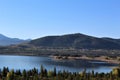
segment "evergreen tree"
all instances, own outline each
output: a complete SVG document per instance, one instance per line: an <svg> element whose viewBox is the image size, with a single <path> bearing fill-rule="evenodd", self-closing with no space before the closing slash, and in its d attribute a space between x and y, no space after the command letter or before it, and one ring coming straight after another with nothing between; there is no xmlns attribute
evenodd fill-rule
<svg viewBox="0 0 120 80"><path fill-rule="evenodd" d="M22 73L23 78L24 77L27 77L25 68Z"/></svg>
<svg viewBox="0 0 120 80"><path fill-rule="evenodd" d="M54 67L53 75L56 76L56 68Z"/></svg>
<svg viewBox="0 0 120 80"><path fill-rule="evenodd" d="M6 67L8 68L4 67L2 72L2 76L5 77L6 77L6 76L9 71L8 67Z"/></svg>

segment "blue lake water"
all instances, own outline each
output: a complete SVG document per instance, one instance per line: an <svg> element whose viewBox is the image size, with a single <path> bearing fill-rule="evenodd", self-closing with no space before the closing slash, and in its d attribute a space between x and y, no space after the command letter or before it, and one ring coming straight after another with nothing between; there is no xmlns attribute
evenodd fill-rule
<svg viewBox="0 0 120 80"><path fill-rule="evenodd" d="M36 69L40 70L40 66L42 65L48 70L53 70L55 66L57 70L58 71L65 70L71 72L80 72L82 71L86 68L87 71L90 71L94 70L96 72L104 72L106 73L111 71L113 69L111 68L117 65L107 63L105 62L95 61L79 60L55 60L49 57L33 56L14 56L4 55L0 55L0 68L2 69L4 67L9 67L9 69L16 69L14 70L18 69L22 70L25 69L27 70L35 68L33 67L38 68Z"/></svg>

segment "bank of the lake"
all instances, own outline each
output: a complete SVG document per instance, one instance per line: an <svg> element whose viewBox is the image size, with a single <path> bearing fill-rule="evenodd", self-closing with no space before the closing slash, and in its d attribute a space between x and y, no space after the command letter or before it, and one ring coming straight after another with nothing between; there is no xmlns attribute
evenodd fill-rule
<svg viewBox="0 0 120 80"><path fill-rule="evenodd" d="M51 55L53 56L49 56L55 60L82 60L80 59L84 60L88 60L89 62L89 60L96 61L101 61L112 64L118 64L119 65L120 64L120 60L116 59L118 58L114 59L110 58L106 56L92 57L88 57L84 55L82 56L57 56Z"/></svg>
<svg viewBox="0 0 120 80"><path fill-rule="evenodd" d="M36 68L39 70L40 70L40 66L42 65L48 70L53 70L53 69L55 66L57 71L61 71L65 70L71 72L80 72L84 70L85 68L88 72L94 70L96 72L104 72L106 73L111 71L113 69L111 68L117 66L116 64L112 64L104 62L95 61L89 60L61 60L63 61L59 60L54 60L53 58L46 56L21 56L5 55L0 55L0 68L3 68L4 66L6 67L10 67L8 68L13 69L18 70L16 69L25 70L23 69L29 70L35 67Z"/></svg>

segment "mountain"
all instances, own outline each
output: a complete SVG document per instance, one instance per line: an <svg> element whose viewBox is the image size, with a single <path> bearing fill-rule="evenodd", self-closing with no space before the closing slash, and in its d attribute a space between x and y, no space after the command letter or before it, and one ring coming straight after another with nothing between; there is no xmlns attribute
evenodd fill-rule
<svg viewBox="0 0 120 80"><path fill-rule="evenodd" d="M120 44L120 39L116 39L104 37L103 39L114 42Z"/></svg>
<svg viewBox="0 0 120 80"><path fill-rule="evenodd" d="M6 46L18 44L26 42L30 41L28 40L24 40L16 38L10 38L5 36L1 34L0 35L0 46Z"/></svg>
<svg viewBox="0 0 120 80"><path fill-rule="evenodd" d="M33 40L28 43L35 46L44 47L49 47L58 48L56 47L60 48L58 47L63 48L71 48L82 49L80 48L85 49L120 49L120 39L104 38L99 38L95 37L82 34L79 33L75 34L71 34L59 36L48 36Z"/></svg>

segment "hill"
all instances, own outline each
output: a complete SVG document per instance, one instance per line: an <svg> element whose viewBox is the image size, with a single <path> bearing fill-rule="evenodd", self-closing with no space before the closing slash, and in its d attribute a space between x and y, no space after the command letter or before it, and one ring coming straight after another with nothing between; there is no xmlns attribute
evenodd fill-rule
<svg viewBox="0 0 120 80"><path fill-rule="evenodd" d="M85 49L120 49L120 41L119 39L105 38L99 38L95 37L82 34L79 33L75 34L71 34L59 36L48 36L33 40L28 43L35 46L44 47L59 48L69 48L82 49L80 48Z"/></svg>
<svg viewBox="0 0 120 80"><path fill-rule="evenodd" d="M10 38L5 36L1 34L0 35L0 46L6 46L18 44L29 41L30 40L24 40L16 38Z"/></svg>

